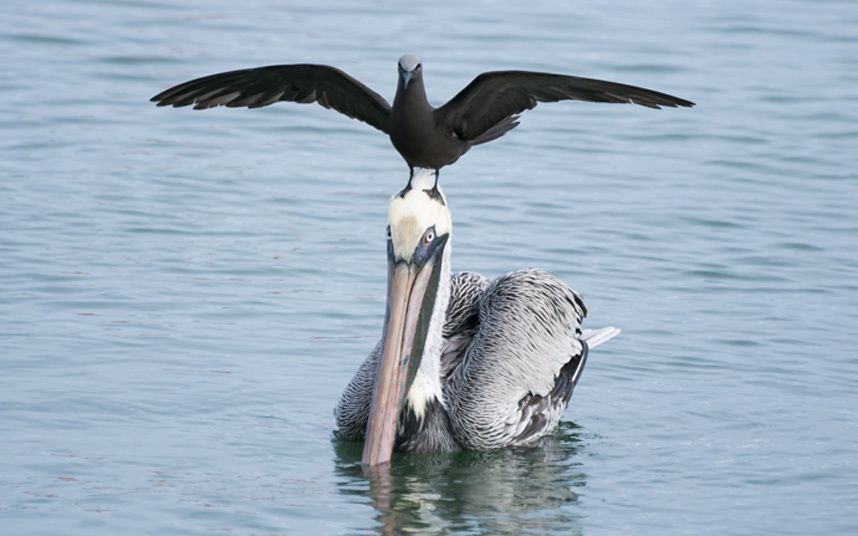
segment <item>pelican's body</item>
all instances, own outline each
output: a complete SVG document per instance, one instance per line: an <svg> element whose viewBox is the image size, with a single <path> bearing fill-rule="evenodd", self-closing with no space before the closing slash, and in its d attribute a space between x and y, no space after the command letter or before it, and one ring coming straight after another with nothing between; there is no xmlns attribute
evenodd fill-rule
<svg viewBox="0 0 858 536"><path fill-rule="evenodd" d="M611 338L620 331L612 327L588 333L580 329L587 311L580 297L559 280L542 270L516 271L490 281L476 273L451 274L449 240L453 228L445 200L436 183L437 174L416 173L407 187L390 201L388 246L389 264L388 310L383 338L352 378L335 410L339 437L366 440L363 463L369 466L387 462L393 449L420 452L442 452L463 449L489 449L532 442L556 428L587 358L588 348Z"/></svg>

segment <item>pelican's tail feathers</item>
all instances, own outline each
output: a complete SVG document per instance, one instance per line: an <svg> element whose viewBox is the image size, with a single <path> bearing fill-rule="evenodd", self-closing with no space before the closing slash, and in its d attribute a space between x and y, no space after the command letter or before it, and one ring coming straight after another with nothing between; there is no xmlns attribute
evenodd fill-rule
<svg viewBox="0 0 858 536"><path fill-rule="evenodd" d="M581 339L587 342L588 345L591 349L608 341L621 333L621 329L611 326L598 329L588 329L582 330L582 334Z"/></svg>

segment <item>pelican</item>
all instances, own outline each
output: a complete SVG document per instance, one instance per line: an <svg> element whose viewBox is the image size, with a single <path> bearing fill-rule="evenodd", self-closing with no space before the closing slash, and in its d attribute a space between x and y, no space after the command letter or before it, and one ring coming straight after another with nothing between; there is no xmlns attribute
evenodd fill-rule
<svg viewBox="0 0 858 536"><path fill-rule="evenodd" d="M444 194L438 186L437 170L417 169L406 187L389 201L387 238L388 278L386 315L382 338L349 382L334 411L338 437L365 441L361 464L370 467L388 463L394 450L428 453L457 451L461 449L484 450L531 443L556 429L586 362L588 350L616 336L621 330L611 327L584 332L580 325L587 312L580 296L551 274L533 269L514 271L491 281L476 273L451 273L452 220Z"/></svg>

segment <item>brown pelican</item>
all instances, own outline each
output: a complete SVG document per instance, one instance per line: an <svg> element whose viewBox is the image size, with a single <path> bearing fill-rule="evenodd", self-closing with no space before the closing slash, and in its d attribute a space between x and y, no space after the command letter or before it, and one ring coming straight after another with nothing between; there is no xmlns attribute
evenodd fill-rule
<svg viewBox="0 0 858 536"><path fill-rule="evenodd" d="M434 170L417 170L407 187L390 200L388 222L388 284L386 316L382 339L354 375L334 411L340 438L365 439L362 462L368 467L388 462L394 449L418 452L442 452L463 449L487 449L531 443L556 428L591 349L620 333L614 327L582 332L580 325L587 312L580 296L547 272L531 269L509 273L492 281L474 273L450 273L451 216Z"/></svg>
<svg viewBox="0 0 858 536"><path fill-rule="evenodd" d="M366 123L389 135L391 142L407 163L413 174L416 167L438 170L442 167L453 163L473 146L497 139L518 125L518 114L535 107L538 102L555 102L563 100L637 104L651 108L693 106L693 102L649 89L619 83L559 74L524 71L495 71L480 74L447 103L434 109L428 101L423 81L422 63L416 55L406 54L398 62L398 86L392 106L380 95L346 73L332 66L308 64L276 65L231 71L207 76L176 85L150 98L160 106L180 107L194 104L195 110L218 106L258 108L282 101L319 104Z"/></svg>

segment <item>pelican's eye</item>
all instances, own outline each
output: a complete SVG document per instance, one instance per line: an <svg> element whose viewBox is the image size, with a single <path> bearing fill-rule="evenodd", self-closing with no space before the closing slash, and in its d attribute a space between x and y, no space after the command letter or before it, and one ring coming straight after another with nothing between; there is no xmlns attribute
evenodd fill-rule
<svg viewBox="0 0 858 536"><path fill-rule="evenodd" d="M386 231L386 235L388 240L390 240L392 239L392 235L390 226L387 226Z"/></svg>
<svg viewBox="0 0 858 536"><path fill-rule="evenodd" d="M423 236L422 241L422 245L427 245L431 244L434 240L436 236L435 234L435 230L434 226L426 230Z"/></svg>

